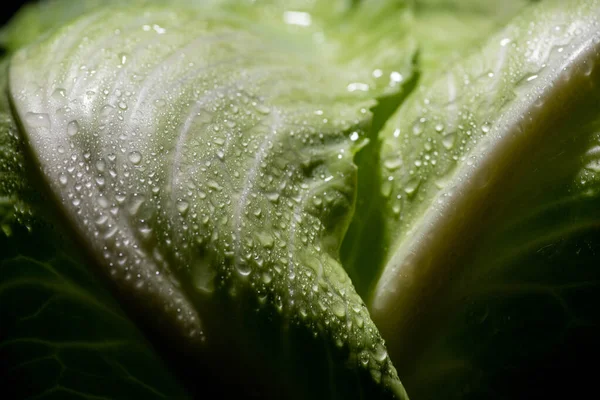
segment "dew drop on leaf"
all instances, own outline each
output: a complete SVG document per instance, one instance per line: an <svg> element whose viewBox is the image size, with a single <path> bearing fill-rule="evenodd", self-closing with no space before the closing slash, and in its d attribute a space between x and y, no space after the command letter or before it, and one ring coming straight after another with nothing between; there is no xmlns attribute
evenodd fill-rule
<svg viewBox="0 0 600 400"><path fill-rule="evenodd" d="M138 165L142 160L142 154L137 151L133 151L129 153L128 158L131 163L135 165Z"/></svg>
<svg viewBox="0 0 600 400"><path fill-rule="evenodd" d="M73 120L67 125L67 134L70 136L75 136L79 131L79 125L77 121Z"/></svg>

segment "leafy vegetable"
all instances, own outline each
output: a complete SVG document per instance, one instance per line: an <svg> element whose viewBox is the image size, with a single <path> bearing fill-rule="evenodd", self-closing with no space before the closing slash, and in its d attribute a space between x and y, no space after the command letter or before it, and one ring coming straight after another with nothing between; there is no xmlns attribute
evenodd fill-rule
<svg viewBox="0 0 600 400"><path fill-rule="evenodd" d="M276 6L235 11L189 8L183 3L177 6L148 5L142 15L132 6L101 8L77 19L12 56L9 91L35 161L42 167L45 180L66 216L105 275L113 281L120 296L152 316L156 325L200 354L200 361L236 370L239 360L264 360L265 380L283 365L290 365L282 381L298 379L299 399L326 384L314 384L318 379L335 382L350 374L357 383L330 389L334 398L380 390L401 397L405 395L381 339L336 257L354 199L355 168L351 159L360 146L362 133L368 124L373 95L398 88L398 80L374 80L372 62L385 68L390 52L372 54L371 35L357 41L356 46L370 49L350 59L333 34L320 39L314 30L321 31L318 10L309 16L316 21L305 29L307 13L296 10L270 22ZM296 371L304 358L318 358L325 367L330 356L335 362L331 375ZM306 353L295 342L322 347L329 352ZM354 30L351 19L346 30ZM44 75L34 73L42 67Z"/></svg>
<svg viewBox="0 0 600 400"><path fill-rule="evenodd" d="M229 395L259 398L408 398L405 386L412 399L527 398L530 392L506 384L550 359L552 347L584 337L587 350L599 349L593 338L598 329L597 295L597 178L598 76L600 3L594 0L492 2L445 0L282 1L184 0L80 1L53 0L27 6L5 28L0 38L7 52L1 76L5 95L0 106L0 225L5 235L0 242L0 351L5 361L2 382L17 389L15 397L166 398L204 397L207 392L233 386Z"/></svg>

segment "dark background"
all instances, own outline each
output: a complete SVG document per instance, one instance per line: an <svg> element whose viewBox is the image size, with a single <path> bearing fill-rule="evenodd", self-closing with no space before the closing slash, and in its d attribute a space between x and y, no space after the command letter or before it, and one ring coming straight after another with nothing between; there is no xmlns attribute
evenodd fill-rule
<svg viewBox="0 0 600 400"><path fill-rule="evenodd" d="M2 24L6 23L10 18L22 5L31 2L24 0L18 1L10 1L4 2L2 6L2 10L0 14ZM78 0L73 0L76 1Z"/></svg>

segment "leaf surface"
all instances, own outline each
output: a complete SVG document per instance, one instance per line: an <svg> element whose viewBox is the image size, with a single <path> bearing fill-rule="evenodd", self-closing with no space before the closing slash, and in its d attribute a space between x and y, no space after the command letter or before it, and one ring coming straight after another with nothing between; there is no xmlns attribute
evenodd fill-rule
<svg viewBox="0 0 600 400"><path fill-rule="evenodd" d="M392 10L402 19L403 6L376 2L342 13L331 13L328 7L283 9L278 1L229 11L229 6L197 8L180 3L167 7L152 3L141 10L133 6L98 7L17 52L11 60L10 92L29 147L64 215L94 257L102 273L114 283L120 298L134 304L155 328L200 355L199 360L239 372L252 362L259 386L279 375L282 387L301 387L294 397L406 396L368 311L339 262L338 250L354 207L356 171L352 158L363 144L375 97L400 90L401 81L411 73L412 43L399 32L379 41L377 29L390 29L392 24L380 24L373 33L357 35L349 47L339 39L359 32L356 23ZM315 371L305 371L306 357L316 363ZM304 346L316 346L322 350L304 351Z"/></svg>
<svg viewBox="0 0 600 400"><path fill-rule="evenodd" d="M594 217L585 211L595 206L595 191L588 186L594 179L588 165L593 144L597 82L599 3L594 1L562 2L548 1L530 7L472 53L446 70L440 70L415 91L381 131L380 172L382 181L380 191L385 203L383 245L387 248L385 266L371 295L370 304L374 319L388 341L392 358L406 360L399 369L402 376L416 373L410 359L420 366L420 393L447 393L428 389L427 374L443 364L440 360L460 360L471 373L480 372L470 357L479 350L468 349L479 331L464 320L474 302L483 302L496 311L499 319L509 309L525 318L518 310L537 309L550 320L558 317L542 302L526 301L511 303L504 297L497 303L479 292L490 293L484 287L523 280L556 294L553 284L547 284L560 260L568 259L570 250L586 241L575 233L592 228ZM550 262L525 258L546 241L569 239L575 243ZM581 273L563 277L566 281L576 281L575 287L594 275L594 256L589 256ZM489 344L486 361L474 360L492 365L494 345ZM542 209L565 214L554 221ZM512 261L503 257L516 251L520 255ZM508 343L513 346L520 340L516 333ZM448 320L452 321L448 332L442 328ZM529 249L521 254L519 248L526 243ZM497 356L496 368L505 367ZM425 363L422 351L430 357ZM502 329L497 324L489 329Z"/></svg>

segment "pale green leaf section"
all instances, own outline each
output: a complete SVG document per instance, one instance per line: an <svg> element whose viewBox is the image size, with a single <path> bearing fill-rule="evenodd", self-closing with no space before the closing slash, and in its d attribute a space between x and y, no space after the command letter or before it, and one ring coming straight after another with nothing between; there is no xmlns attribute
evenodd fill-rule
<svg viewBox="0 0 600 400"><path fill-rule="evenodd" d="M428 80L429 75L434 75L441 68L457 61L475 48L482 46L491 34L505 26L507 22L521 12L534 1L527 0L485 1L479 0L416 0L413 8L414 21L409 32L419 43L419 69L422 74L422 79Z"/></svg>
<svg viewBox="0 0 600 400"><path fill-rule="evenodd" d="M11 52L37 40L86 13L102 7L119 5L123 1L117 0L80 0L76 1L66 0L37 0L25 4L0 31L0 43L6 49ZM229 0L173 0L195 8L201 9L214 3L225 3ZM162 0L127 0L128 5L142 7L146 4L167 4L174 1Z"/></svg>
<svg viewBox="0 0 600 400"><path fill-rule="evenodd" d="M405 101L407 96L412 96L417 85L426 86L435 81L439 70L444 70L483 45L490 35L506 25L513 17L524 10L532 2L528 0L510 0L499 2L472 0L419 0L410 2L410 13L401 21L394 18L392 14L382 16L378 21L383 24L393 21L399 26L404 26L409 36L416 44L418 51L414 60L414 68L417 73L402 82L405 88L399 95L382 97L375 111L375 122L369 135L371 142L370 146L358 154L356 161L359 167L359 177L357 207L342 248L342 261L361 295L368 297L385 263L388 246L383 230L387 216L381 212L385 200L379 193L383 178L379 170L381 141L377 137L384 124ZM393 5L394 1L387 1L388 6Z"/></svg>
<svg viewBox="0 0 600 400"><path fill-rule="evenodd" d="M253 362L262 363L252 340L274 324L292 326L325 341L328 353L313 356L332 360L336 370L331 387L362 384L366 389L339 392L359 396L384 396L407 398L384 346L364 304L338 261L338 250L354 206L357 173L352 158L364 142L376 96L397 92L411 72L413 44L392 23L376 24L368 18L394 11L401 20L405 11L399 2L352 10L335 28L328 28L329 16L283 8L276 2L263 7L198 9L184 5L100 8L72 21L17 53L10 64L10 92L29 146L65 215L95 257L103 274L115 283L121 295L162 319L161 326L185 345L220 358L229 345L223 337L233 337L242 353L256 354ZM266 318L267 327L255 326L246 335L222 326L238 326L240 320L257 320L254 311ZM359 23L375 25L370 33L359 34ZM302 354L304 350L292 343L283 349ZM252 373L261 374L259 364Z"/></svg>
<svg viewBox="0 0 600 400"><path fill-rule="evenodd" d="M415 50L414 39L406 33L414 28L410 3L403 0L364 0L360 1L346 0L317 1L313 0L130 0L126 3L132 7L143 7L161 5L184 7L200 12L218 9L238 15L242 15L255 22L282 21L292 26L305 27L318 24L319 29L326 30L329 43L324 51L347 55L344 60L351 64L364 61L373 66L373 79L359 83L382 86L391 83L391 89L386 93L394 93L398 83L410 75L410 60ZM0 43L8 52L13 52L26 45L50 34L57 29L88 13L100 8L109 7L118 7L124 3L120 0L41 0L25 5L0 32ZM312 30L316 34L315 41L323 41L322 32ZM332 39L342 40L336 44Z"/></svg>
<svg viewBox="0 0 600 400"><path fill-rule="evenodd" d="M0 64L0 232L0 346L1 365L0 384L12 398L51 398L69 396L94 399L106 398L119 399L138 397L162 399L167 398L183 399L188 397L136 327L124 314L111 296L86 267L85 259L55 218L55 210L45 207L49 201L36 184L37 180L28 164L22 138L11 112L7 91L8 63L3 60Z"/></svg>
<svg viewBox="0 0 600 400"><path fill-rule="evenodd" d="M599 172L600 118L597 107L600 95L596 85L593 91L589 91L548 127L533 151L513 164L511 177L502 183L495 197L488 200L482 226L477 226L477 243L459 257L460 269L446 285L443 302L436 304L427 311L438 319L437 329L431 332L421 354L409 373L403 374L403 381L412 397L432 400L440 398L465 400L487 398L525 399L535 397L579 398L594 390L594 380L587 378L587 361L594 360L600 348L597 341L600 324L598 306L600 299L600 176ZM528 381L541 379L552 383L546 387L534 384L524 388L513 382L521 377ZM594 81L599 82L596 68Z"/></svg>
<svg viewBox="0 0 600 400"><path fill-rule="evenodd" d="M531 152L543 136L544 130L559 115L568 115L567 103L590 86L592 72L598 56L598 23L599 3L595 1L555 2L541 2L530 8L490 39L482 48L445 71L440 71L433 83L419 88L388 123L381 133L381 193L385 200L386 225L385 233L390 249L386 265L371 299L373 316L386 337L394 337L393 354L405 354L416 350L417 321L422 326L426 311L439 291L458 271L457 259L477 237L477 227L484 224L485 204L496 195L500 183L517 173L511 168L515 161Z"/></svg>

